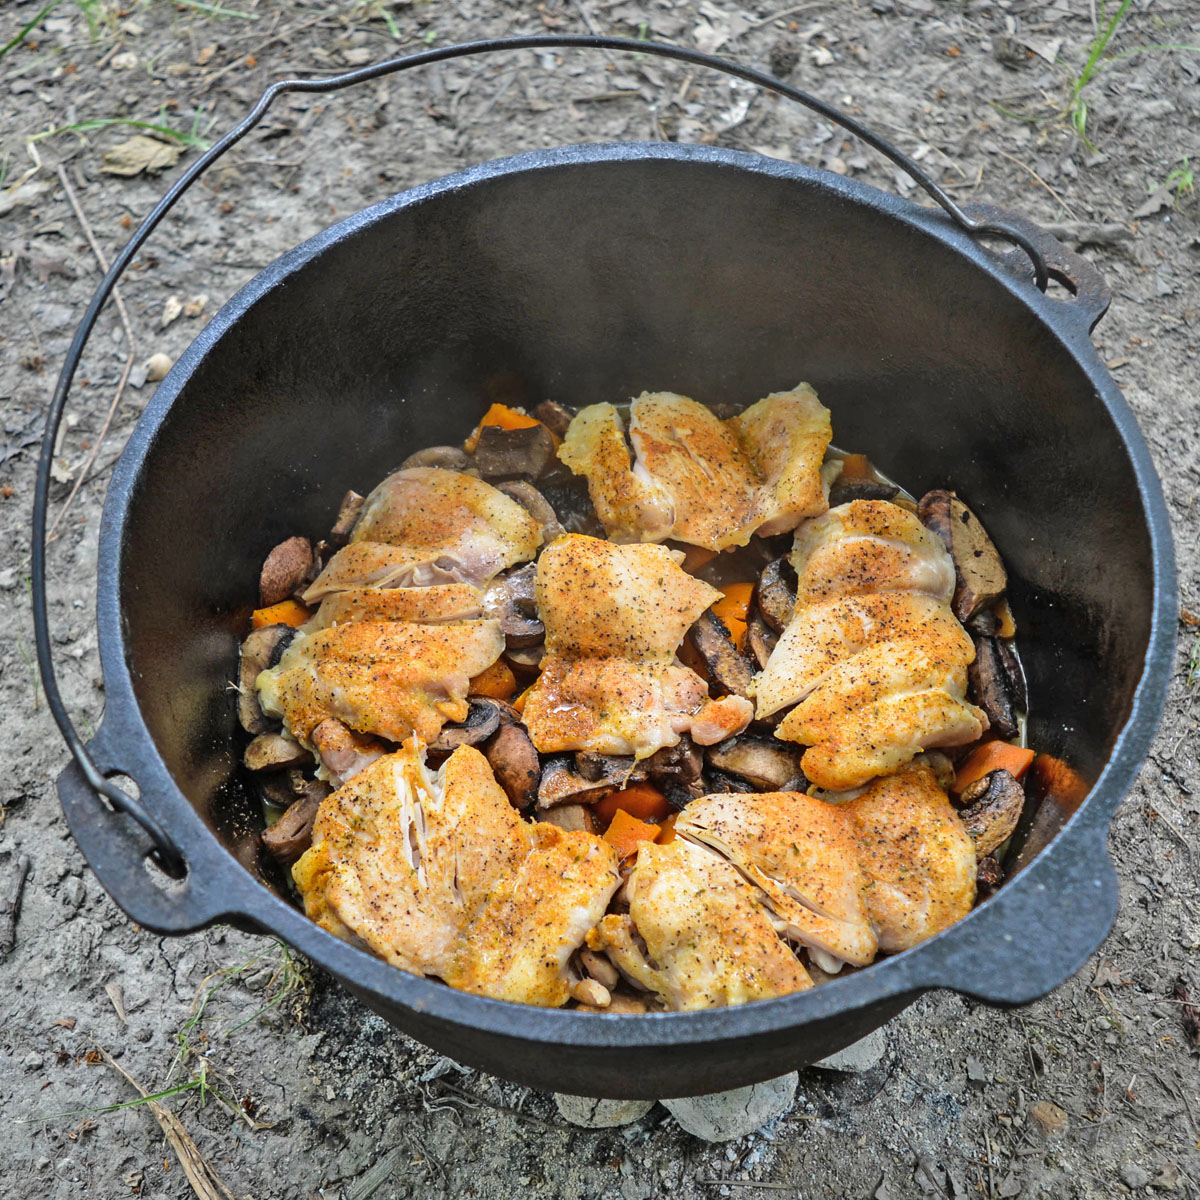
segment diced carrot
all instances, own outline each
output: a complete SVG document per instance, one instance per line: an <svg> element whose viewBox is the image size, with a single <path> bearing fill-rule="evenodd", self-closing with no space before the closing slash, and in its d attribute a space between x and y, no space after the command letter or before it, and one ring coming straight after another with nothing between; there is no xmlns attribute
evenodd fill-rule
<svg viewBox="0 0 1200 1200"><path fill-rule="evenodd" d="M619 809L603 836L614 848L620 858L625 858L636 853L641 842L655 840L659 832L659 827L640 820L623 809Z"/></svg>
<svg viewBox="0 0 1200 1200"><path fill-rule="evenodd" d="M656 841L660 844L668 844L677 838L677 834L675 828L677 817L677 813L673 813L663 821L659 828L659 833Z"/></svg>
<svg viewBox="0 0 1200 1200"><path fill-rule="evenodd" d="M995 740L983 744L973 751L958 768L954 784L954 792L961 793L970 785L996 769L1006 769L1017 779L1021 778L1034 758L1034 751L999 740Z"/></svg>
<svg viewBox="0 0 1200 1200"><path fill-rule="evenodd" d="M753 582L737 582L722 586L723 597L712 605L712 611L721 619L728 629L734 644L740 645L747 626L747 616L754 588Z"/></svg>
<svg viewBox="0 0 1200 1200"><path fill-rule="evenodd" d="M536 679L518 695L512 702L514 708L523 715L527 698L536 683Z"/></svg>
<svg viewBox="0 0 1200 1200"><path fill-rule="evenodd" d="M469 454L475 451L482 429L486 426L493 426L508 430L536 427L541 422L504 404L493 403L489 408L479 423L464 443L464 448Z"/></svg>
<svg viewBox="0 0 1200 1200"><path fill-rule="evenodd" d="M849 454L844 456L842 470L840 478L845 479L859 479L870 478L872 474L871 465L866 455L860 454Z"/></svg>
<svg viewBox="0 0 1200 1200"><path fill-rule="evenodd" d="M670 806L662 792L647 783L635 783L627 788L609 793L594 805L593 812L598 820L608 822L614 819L618 811L624 811L642 820L661 820L671 812Z"/></svg>
<svg viewBox="0 0 1200 1200"><path fill-rule="evenodd" d="M251 628L256 629L275 624L285 624L295 628L305 624L310 617L310 610L300 603L289 599L268 607L255 610L251 616Z"/></svg>
<svg viewBox="0 0 1200 1200"><path fill-rule="evenodd" d="M994 612L998 622L996 636L1003 638L1011 638L1015 636L1017 630L1014 618L1007 598L1003 598L994 606Z"/></svg>
<svg viewBox="0 0 1200 1200"><path fill-rule="evenodd" d="M482 672L469 680L469 694L482 696L505 701L510 701L517 691L516 679L510 668L502 660L497 660Z"/></svg>

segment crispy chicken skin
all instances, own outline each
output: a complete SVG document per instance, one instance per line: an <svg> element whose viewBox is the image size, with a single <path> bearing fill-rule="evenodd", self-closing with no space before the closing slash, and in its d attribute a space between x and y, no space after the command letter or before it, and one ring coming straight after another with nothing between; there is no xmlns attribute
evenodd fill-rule
<svg viewBox="0 0 1200 1200"><path fill-rule="evenodd" d="M716 742L743 730L753 714L749 703L709 702L706 682L673 658L687 630L721 593L686 573L678 565L683 555L657 545L624 545L570 533L555 540L539 557L535 595L546 633L541 673L526 698L523 717L535 747L543 753L577 750L645 758L664 746L677 745L682 733L694 728L701 738Z"/></svg>
<svg viewBox="0 0 1200 1200"><path fill-rule="evenodd" d="M735 867L721 857L680 837L668 844L642 843L629 884L631 893L629 914L606 915L588 935L588 947L606 953L623 975L641 989L656 992L670 1009L689 1010L743 1003L780 996L812 987L812 980L796 956L777 935L758 890L745 881Z"/></svg>
<svg viewBox="0 0 1200 1200"><path fill-rule="evenodd" d="M764 717L798 701L776 729L776 737L810 746L801 763L807 778L819 787L835 791L849 790L898 768L926 749L966 744L977 739L988 725L984 714L966 701L967 667L974 659L974 645L949 608L955 580L953 563L942 542L905 509L886 501L853 501L799 526L791 559L799 579L794 617L776 646L756 684L757 714Z"/></svg>
<svg viewBox="0 0 1200 1200"><path fill-rule="evenodd" d="M540 525L520 504L489 484L470 475L440 468L406 468L386 478L366 499L349 544L337 552L303 596L310 605L333 593L352 588L420 587L448 583L483 585L507 567L532 558L543 540Z"/></svg>
<svg viewBox="0 0 1200 1200"><path fill-rule="evenodd" d="M860 861L870 882L866 891L867 910L878 934L880 950L892 952L905 950L941 931L967 914L975 903L977 854L970 836L927 765L912 763L896 773L876 781L859 796L841 806L855 830Z"/></svg>
<svg viewBox="0 0 1200 1200"><path fill-rule="evenodd" d="M327 595L305 629L309 632L352 621L405 621L424 624L436 624L475 619L482 616L483 593L470 583L433 584L427 587L351 588Z"/></svg>
<svg viewBox="0 0 1200 1200"><path fill-rule="evenodd" d="M339 937L358 943L405 971L438 977L452 986L494 998L545 1006L561 1006L570 996L568 961L603 914L619 880L615 852L601 838L523 821L509 803L482 754L470 746L457 749L436 774L426 768L416 740L378 760L322 802L313 831L313 845L292 868L309 917Z"/></svg>
<svg viewBox="0 0 1200 1200"><path fill-rule="evenodd" d="M466 720L468 680L493 663L505 648L499 620L480 620L444 625L424 625L406 622L357 621L299 636L291 643L276 667L261 673L255 682L263 712L283 719L294 738L309 746L311 730L331 716L358 733L370 733L401 742L415 732L425 743L433 740L445 722Z"/></svg>
<svg viewBox="0 0 1200 1200"><path fill-rule="evenodd" d="M845 962L863 966L874 959L878 945L863 902L867 879L860 866L856 836L837 807L802 793L712 795L689 803L676 823L676 833L711 848L729 860L748 880L762 890L781 930L787 938L807 946L822 968L836 970Z"/></svg>
<svg viewBox="0 0 1200 1200"><path fill-rule="evenodd" d="M629 436L632 458L618 411L610 403L586 407L574 418L558 455L573 472L587 476L593 505L610 538L619 542L676 540L718 551L747 543L753 532L780 533L827 508L827 492L819 470L831 435L829 416L808 384L788 392L771 394L731 420L721 421L703 404L673 393L644 393L631 403Z"/></svg>

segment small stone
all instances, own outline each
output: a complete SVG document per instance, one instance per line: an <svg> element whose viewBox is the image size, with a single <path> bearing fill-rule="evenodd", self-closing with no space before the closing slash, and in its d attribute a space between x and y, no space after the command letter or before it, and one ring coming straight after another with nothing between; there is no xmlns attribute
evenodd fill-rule
<svg viewBox="0 0 1200 1200"><path fill-rule="evenodd" d="M1121 1169L1120 1178L1130 1189L1137 1190L1144 1188L1150 1181L1151 1175L1142 1165L1135 1163L1129 1163Z"/></svg>
<svg viewBox="0 0 1200 1200"><path fill-rule="evenodd" d="M1150 1187L1164 1191L1177 1189L1181 1178L1181 1170L1175 1162L1165 1162L1150 1182Z"/></svg>
<svg viewBox="0 0 1200 1200"><path fill-rule="evenodd" d="M813 1064L816 1068L852 1073L865 1072L878 1064L883 1058L887 1049L887 1039L883 1029L877 1029L858 1041L853 1043L832 1055Z"/></svg>
<svg viewBox="0 0 1200 1200"><path fill-rule="evenodd" d="M653 1106L654 1101L638 1100L619 1100L599 1099L560 1093L556 1093L554 1099L560 1114L570 1123L586 1128L610 1128L629 1124L643 1118Z"/></svg>
<svg viewBox="0 0 1200 1200"><path fill-rule="evenodd" d="M152 382L158 382L165 377L173 365L172 360L167 354L160 352L150 356L143 365L146 373L145 378Z"/></svg>
<svg viewBox="0 0 1200 1200"><path fill-rule="evenodd" d="M794 1101L798 1080L798 1073L793 1073L746 1087L702 1096L663 1100L663 1104L685 1131L700 1139L711 1142L727 1141L747 1135L787 1111Z"/></svg>
<svg viewBox="0 0 1200 1200"><path fill-rule="evenodd" d="M23 1068L27 1071L35 1071L41 1069L44 1064L43 1056L32 1050L25 1058L22 1063Z"/></svg>
<svg viewBox="0 0 1200 1200"><path fill-rule="evenodd" d="M82 880L73 876L68 878L62 889L63 897L72 908L79 909L86 899L86 889Z"/></svg>
<svg viewBox="0 0 1200 1200"><path fill-rule="evenodd" d="M17 578L17 573L15 569L10 568L0 572L0 589L7 590L11 590L16 586Z"/></svg>
<svg viewBox="0 0 1200 1200"><path fill-rule="evenodd" d="M1032 1105L1029 1111L1029 1116L1047 1136L1055 1136L1064 1133L1069 1124L1068 1114L1059 1106L1051 1102L1042 1100Z"/></svg>

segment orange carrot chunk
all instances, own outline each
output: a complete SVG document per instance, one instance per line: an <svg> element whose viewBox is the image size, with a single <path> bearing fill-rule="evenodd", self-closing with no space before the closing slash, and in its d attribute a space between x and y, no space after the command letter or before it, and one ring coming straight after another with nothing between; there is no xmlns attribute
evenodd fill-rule
<svg viewBox="0 0 1200 1200"><path fill-rule="evenodd" d="M620 858L625 858L636 853L641 842L646 841L654 842L659 832L659 827L640 820L623 809L619 809L603 836L609 841Z"/></svg>
<svg viewBox="0 0 1200 1200"><path fill-rule="evenodd" d="M470 454L476 449L482 429L486 426L494 426L507 430L512 430L534 427L542 423L535 419L503 404L493 403L464 444L464 449Z"/></svg>
<svg viewBox="0 0 1200 1200"><path fill-rule="evenodd" d="M863 479L872 477L872 470L867 456L862 454L847 454L842 461L843 465L840 479Z"/></svg>
<svg viewBox="0 0 1200 1200"><path fill-rule="evenodd" d="M604 822L611 822L620 810L641 820L661 820L671 812L670 806L662 792L647 783L636 783L627 788L612 792L596 803L593 810L597 819Z"/></svg>
<svg viewBox="0 0 1200 1200"><path fill-rule="evenodd" d="M674 841L678 836L675 829L678 814L673 813L663 821L659 828L659 833L657 838L657 842L664 845Z"/></svg>
<svg viewBox="0 0 1200 1200"><path fill-rule="evenodd" d="M255 610L251 616L251 628L256 629L275 624L285 624L292 627L297 627L306 623L310 615L310 610L300 603L289 599L268 607Z"/></svg>
<svg viewBox="0 0 1200 1200"><path fill-rule="evenodd" d="M530 692L534 688L534 683L532 683L522 691L512 702L514 708L523 715L527 698Z"/></svg>
<svg viewBox="0 0 1200 1200"><path fill-rule="evenodd" d="M999 740L995 740L983 744L973 751L958 768L954 785L954 792L961 793L970 785L994 770L1005 769L1017 779L1021 778L1034 758L1034 751Z"/></svg>
<svg viewBox="0 0 1200 1200"><path fill-rule="evenodd" d="M726 626L735 645L739 645L746 630L748 611L754 588L754 582L735 582L722 587L723 597L712 605L712 609L715 615L719 617Z"/></svg>
<svg viewBox="0 0 1200 1200"><path fill-rule="evenodd" d="M469 680L469 695L476 695L510 702L517 690L516 678L510 668L502 660L497 660L482 672Z"/></svg>

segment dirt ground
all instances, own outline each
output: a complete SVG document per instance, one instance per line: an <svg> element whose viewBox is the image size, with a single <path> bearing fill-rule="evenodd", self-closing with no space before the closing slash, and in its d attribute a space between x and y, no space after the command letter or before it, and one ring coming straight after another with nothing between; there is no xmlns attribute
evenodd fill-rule
<svg viewBox="0 0 1200 1200"><path fill-rule="evenodd" d="M1002 1013L948 993L929 994L886 1028L888 1053L864 1074L803 1070L793 1111L752 1136L718 1147L690 1138L661 1107L629 1128L591 1132L566 1125L548 1097L463 1069L405 1039L270 940L225 930L161 940L130 926L89 873L66 830L51 782L65 759L32 668L28 528L41 422L56 372L99 269L62 177L108 258L181 167L127 177L103 171L105 154L140 131L113 118L169 127L164 158L230 128L272 78L327 71L484 34L594 30L696 44L784 74L864 118L916 157L961 199L990 199L1053 226L1101 267L1115 294L1095 341L1137 414L1163 478L1175 527L1184 613L1200 613L1199 203L1188 172L1200 161L1200 53L1154 49L1164 43L1200 43L1200 1L1133 0L1089 80L1082 73L1107 14L1088 0L885 0L731 3L607 0L304 3L267 0L64 0L19 40L42 0L0 5L0 70L0 712L0 900L25 854L31 864L11 953L0 965L0 1164L10 1198L192 1196L175 1147L144 1104L119 1068L163 1100L216 1176L239 1198L559 1197L811 1197L1200 1195L1200 1074L1175 981L1200 993L1199 774L1195 730L1197 619L1181 625L1176 677L1153 754L1111 828L1123 899L1116 928L1090 964L1045 1001ZM388 193L481 160L544 145L606 138L708 140L849 172L879 187L909 189L889 166L816 119L671 64L570 53L458 63L335 98L290 99L184 203L123 283L129 332L110 305L89 350L60 451L55 489L60 510L95 446L128 359L133 369L90 473L62 518L49 555L56 645L67 700L84 728L98 723L104 702L92 614L98 516L109 469L153 388L143 364L153 353L177 357L223 300L285 248Z"/></svg>

